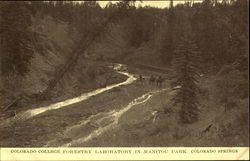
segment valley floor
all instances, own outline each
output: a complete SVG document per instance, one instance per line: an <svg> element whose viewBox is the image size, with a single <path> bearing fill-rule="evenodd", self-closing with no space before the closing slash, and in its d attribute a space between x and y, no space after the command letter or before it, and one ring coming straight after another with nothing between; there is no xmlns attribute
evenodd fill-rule
<svg viewBox="0 0 250 161"><path fill-rule="evenodd" d="M148 146L156 147L163 146L247 146L247 135L246 131L234 130L227 136L224 135L223 126L225 121L227 122L234 121L232 115L234 115L237 109L229 111L225 114L222 108L219 107L209 99L204 99L201 109L200 120L196 123L189 125L180 125L178 115L178 107L172 106L171 99L175 94L170 88L168 79L161 88L148 84L148 82L139 82L138 80L130 84L117 87L78 103L54 110L48 111L25 120L16 121L12 124L5 124L0 127L1 133L1 147L63 147L67 146L77 147L122 146L127 147L131 146L135 147ZM212 124L211 130L205 132L203 131ZM146 73L141 70L140 73Z"/></svg>

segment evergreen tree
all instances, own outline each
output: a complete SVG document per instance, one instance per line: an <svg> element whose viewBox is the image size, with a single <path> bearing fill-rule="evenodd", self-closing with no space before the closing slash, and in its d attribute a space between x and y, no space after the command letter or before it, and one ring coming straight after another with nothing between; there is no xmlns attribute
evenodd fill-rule
<svg viewBox="0 0 250 161"><path fill-rule="evenodd" d="M198 55L199 53L197 45L192 41L185 39L183 39L180 44L175 51L176 57L174 61L173 62L175 66L176 74L174 81L172 82L172 86L175 87L179 87L177 88L173 88L178 91L173 99L173 105L180 105L181 109L179 112L181 121L183 123L192 123L197 121L198 119L198 112L199 114L197 95L199 89L197 85L197 76L199 76L197 67L197 63L199 59Z"/></svg>

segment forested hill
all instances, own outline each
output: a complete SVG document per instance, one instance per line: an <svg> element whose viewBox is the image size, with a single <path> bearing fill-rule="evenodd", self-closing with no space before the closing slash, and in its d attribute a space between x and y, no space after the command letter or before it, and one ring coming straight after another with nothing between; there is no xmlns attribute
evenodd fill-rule
<svg viewBox="0 0 250 161"><path fill-rule="evenodd" d="M48 85L51 80L55 79L53 75L58 72L58 68L64 68L65 64L70 64L69 58L72 58L70 70L77 69L76 64L80 64L80 69L87 69L81 72L87 77L92 77L87 73L93 73L94 63L88 63L92 60L103 60L139 64L143 64L172 67L175 51L183 38L186 37L196 43L200 51L199 58L200 68L203 73L217 73L222 69L234 63L233 70L239 70L243 72L247 70L248 32L247 16L248 10L248 0L226 1L222 3L215 3L210 0L205 0L201 3L187 3L163 9L149 7L137 8L127 2L122 2L114 4L109 3L105 8L101 8L97 2L86 2L82 3L57 1L53 2L0 2L1 21L0 23L1 47L0 45L1 53L0 61L1 69L1 86L15 91L14 93L21 93L30 88L29 92L36 92L44 90ZM61 79L68 71L61 70L58 79ZM78 57L82 63L77 63ZM92 64L90 69L88 64Z"/></svg>

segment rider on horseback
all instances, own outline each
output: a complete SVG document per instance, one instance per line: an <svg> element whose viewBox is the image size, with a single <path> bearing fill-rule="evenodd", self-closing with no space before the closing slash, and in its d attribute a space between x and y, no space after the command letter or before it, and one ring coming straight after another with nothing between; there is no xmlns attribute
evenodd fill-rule
<svg viewBox="0 0 250 161"><path fill-rule="evenodd" d="M152 74L149 80L149 84L154 84L155 80L155 78Z"/></svg>
<svg viewBox="0 0 250 161"><path fill-rule="evenodd" d="M156 85L159 87L162 87L163 80L164 79L160 76L159 75L156 81Z"/></svg>

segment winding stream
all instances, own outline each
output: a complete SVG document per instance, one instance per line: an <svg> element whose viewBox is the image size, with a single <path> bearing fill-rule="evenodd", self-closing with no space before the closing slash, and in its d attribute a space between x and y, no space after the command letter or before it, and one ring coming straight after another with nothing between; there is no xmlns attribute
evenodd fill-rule
<svg viewBox="0 0 250 161"><path fill-rule="evenodd" d="M128 111L133 107L136 107L136 105L142 104L148 101L154 94L167 90L168 89L159 89L144 94L141 96L136 98L130 102L124 107L119 110L113 110L106 112L101 112L97 114L92 115L78 124L67 128L63 133L64 138L71 138L72 140L66 143L62 143L58 142L57 138L52 140L48 142L45 146L49 147L50 146L55 146L67 147L74 146L88 142L94 138L99 136L105 132L115 127L119 124L119 119ZM31 118L45 112L61 108L77 103L84 101L93 96L95 96L104 92L123 85L127 85L133 83L136 79L132 74L122 71L126 66L119 64L115 64L112 68L117 72L128 77L126 81L116 84L110 85L104 88L100 88L90 92L81 95L77 97L56 103L46 106L28 110L22 113L16 115L15 117L5 121L5 123L8 121L15 121L21 119L23 120Z"/></svg>
<svg viewBox="0 0 250 161"><path fill-rule="evenodd" d="M8 119L3 123L5 124L11 121L15 120L19 120L19 119L23 120L28 119L40 114L48 111L58 109L67 106L84 101L93 96L95 96L104 92L123 85L127 85L133 83L136 79L133 75L123 71L119 71L123 68L125 68L125 66L121 64L114 64L113 68L116 72L126 76L128 77L126 81L116 84L110 85L104 88L100 88L90 92L86 93L74 98L65 100L57 103L51 104L52 105L37 108L28 110L24 112L18 114L14 117L10 119Z"/></svg>

